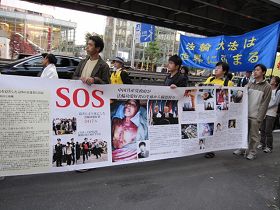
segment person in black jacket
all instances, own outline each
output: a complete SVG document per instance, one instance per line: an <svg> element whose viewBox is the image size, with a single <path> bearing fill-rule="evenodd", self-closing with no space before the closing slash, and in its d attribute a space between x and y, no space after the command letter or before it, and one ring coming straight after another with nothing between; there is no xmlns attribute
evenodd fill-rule
<svg viewBox="0 0 280 210"><path fill-rule="evenodd" d="M189 70L187 66L182 66L180 70L180 73L185 77L186 81L186 86L188 86L188 83L189 79L188 78Z"/></svg>
<svg viewBox="0 0 280 210"><path fill-rule="evenodd" d="M250 79L252 72L251 71L247 71L244 77L239 80L237 86L239 87L243 87L248 84L248 83L250 80Z"/></svg>
<svg viewBox="0 0 280 210"><path fill-rule="evenodd" d="M81 153L81 144L80 146L79 142L76 142L75 146L76 148L75 147L76 153L76 162L80 159Z"/></svg>
<svg viewBox="0 0 280 210"><path fill-rule="evenodd" d="M181 58L177 55L174 55L170 57L168 61L168 69L170 74L165 78L164 85L166 86L170 86L171 88L182 87L186 87L186 77L185 77L181 74L179 70L182 64L182 62Z"/></svg>
<svg viewBox="0 0 280 210"><path fill-rule="evenodd" d="M63 145L61 143L61 139L57 139L57 144L55 146L55 150L56 162L56 166L58 167L62 166L62 155L63 151L62 153Z"/></svg>
<svg viewBox="0 0 280 210"><path fill-rule="evenodd" d="M71 143L70 143L72 147L71 146L72 152L72 164L74 165L76 163L76 159L74 158L76 157L75 152L76 146L74 140L74 138L71 138Z"/></svg>

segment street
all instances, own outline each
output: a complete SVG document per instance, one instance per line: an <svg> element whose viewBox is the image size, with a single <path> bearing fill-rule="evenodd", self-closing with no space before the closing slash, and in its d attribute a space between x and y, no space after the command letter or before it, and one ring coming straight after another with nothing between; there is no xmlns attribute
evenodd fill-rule
<svg viewBox="0 0 280 210"><path fill-rule="evenodd" d="M215 159L206 159L201 155L142 163L95 169L84 173L72 172L23 176L7 177L0 182L0 210L29 210L38 209L42 210L55 209L63 210L92 209L104 210L113 209L157 209L166 210L189 209L193 210L212 209L225 210L238 209L242 210L251 209L257 210L270 209L279 209L279 187L280 165L279 153L280 149L280 133L274 133L274 149L272 154L266 154L260 151L256 160L250 161L240 157L233 156L231 151L219 151Z"/></svg>

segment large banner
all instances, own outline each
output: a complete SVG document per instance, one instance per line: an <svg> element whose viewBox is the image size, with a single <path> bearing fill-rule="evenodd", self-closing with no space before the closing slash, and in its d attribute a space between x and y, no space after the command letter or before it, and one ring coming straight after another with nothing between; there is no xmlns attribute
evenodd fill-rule
<svg viewBox="0 0 280 210"><path fill-rule="evenodd" d="M230 87L223 88L210 86L171 89L167 87L128 85L97 85L87 86L80 81L66 80L57 80L11 76L0 76L0 104L1 108L0 151L0 176L53 172L58 172L88 168L92 168L187 156L211 151L241 148L247 148L248 97L246 88Z"/></svg>
<svg viewBox="0 0 280 210"><path fill-rule="evenodd" d="M199 68L213 69L216 63L220 61L227 62L230 66L230 72L253 70L255 65L258 63L262 63L269 68L273 67L275 60L280 30L280 21L263 28L238 36L220 36L204 38L189 37L187 36L181 35L180 39L179 54L183 61L183 65Z"/></svg>

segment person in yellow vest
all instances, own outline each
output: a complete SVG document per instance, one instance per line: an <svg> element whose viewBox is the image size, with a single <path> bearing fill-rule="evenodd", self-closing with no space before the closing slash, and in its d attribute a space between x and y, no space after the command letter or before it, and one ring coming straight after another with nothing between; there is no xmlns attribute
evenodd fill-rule
<svg viewBox="0 0 280 210"><path fill-rule="evenodd" d="M216 64L215 71L215 76L210 76L204 83L204 85L210 85L227 86L234 86L234 83L228 78L229 70L229 66L227 63L223 62L219 62ZM211 158L215 157L215 153L213 152L209 152L205 154L205 158Z"/></svg>
<svg viewBox="0 0 280 210"><path fill-rule="evenodd" d="M219 62L216 64L215 71L215 76L210 76L204 83L204 84L211 85L228 86L234 86L234 84L228 77L229 69L229 65L227 63L223 62Z"/></svg>
<svg viewBox="0 0 280 210"><path fill-rule="evenodd" d="M132 84L132 82L130 78L128 73L127 72L124 67L124 60L122 58L118 57L116 57L113 61L114 66L113 71L110 78L111 82L111 84Z"/></svg>

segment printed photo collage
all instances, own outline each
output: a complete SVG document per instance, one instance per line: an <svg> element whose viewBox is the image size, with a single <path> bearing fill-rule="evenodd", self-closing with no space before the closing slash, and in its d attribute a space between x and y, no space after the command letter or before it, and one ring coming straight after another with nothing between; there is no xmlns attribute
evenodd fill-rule
<svg viewBox="0 0 280 210"><path fill-rule="evenodd" d="M77 137L77 130L79 130L79 121L76 117L70 116L72 117L57 117L52 120L52 142L53 152L52 156L53 161L52 166L55 167L62 167L74 165L78 165L88 163L93 163L106 161L108 160L107 149L108 140L83 137Z"/></svg>
<svg viewBox="0 0 280 210"><path fill-rule="evenodd" d="M84 138L76 139L75 135L79 127L78 120L74 116L64 118L58 117L53 119L53 167L60 167L77 164L94 163L102 161L110 161L107 157L112 156L111 162L115 162L144 160L150 157L149 126L155 127L160 126L162 130L162 126L175 125L179 126L181 133L181 140L197 139L200 150L205 148L207 144L205 139L212 136L216 133L221 132L225 129L234 129L237 123L236 119L229 119L227 123L223 122L195 123L186 123L178 118L181 113L196 112L203 112L207 113L215 111L228 111L230 103L242 103L243 91L238 91L225 89L195 89L191 90L187 89L184 93L182 100L141 100L129 99L125 100L115 99L110 100L111 137L111 141L106 139ZM108 144L111 144L112 151L108 156ZM177 135L180 136L180 131Z"/></svg>
<svg viewBox="0 0 280 210"><path fill-rule="evenodd" d="M233 106L231 107L232 104L237 103L242 103L243 95L243 91L239 90L234 90L225 88L221 89L200 89L186 90L183 98L180 102L182 103L180 108L184 117L181 121L181 139L186 140L197 140L198 148L202 150L207 148L207 139L211 139L211 137L219 136L226 131L237 128L238 119L232 118L228 115L232 110L235 111ZM206 123L188 123L188 117L192 112L197 112L209 118L213 118L213 121Z"/></svg>

